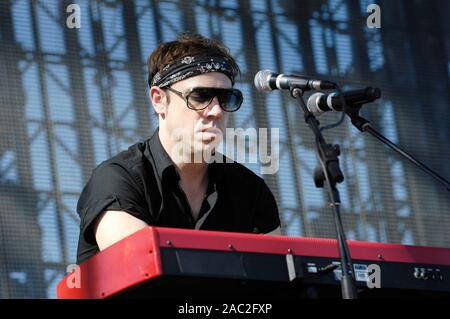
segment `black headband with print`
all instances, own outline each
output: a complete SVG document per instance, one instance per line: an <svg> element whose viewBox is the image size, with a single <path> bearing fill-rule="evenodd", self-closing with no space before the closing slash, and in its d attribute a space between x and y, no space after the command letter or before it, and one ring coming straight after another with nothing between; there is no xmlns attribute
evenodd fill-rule
<svg viewBox="0 0 450 319"><path fill-rule="evenodd" d="M176 82L186 79L186 78L210 72L221 72L229 77L234 86L234 79L237 73L231 62L228 58L221 56L202 55L200 56L187 56L181 59L172 62L167 65L152 78L149 82L149 86L157 86L163 88L168 86Z"/></svg>

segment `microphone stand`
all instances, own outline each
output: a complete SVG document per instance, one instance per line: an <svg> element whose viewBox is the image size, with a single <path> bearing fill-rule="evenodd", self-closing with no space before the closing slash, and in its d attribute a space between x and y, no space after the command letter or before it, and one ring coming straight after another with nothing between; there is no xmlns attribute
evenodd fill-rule
<svg viewBox="0 0 450 319"><path fill-rule="evenodd" d="M447 180L405 151L398 146L380 133L371 127L370 122L366 119L360 116L359 114L362 104L351 104L347 109L346 113L350 118L352 123L356 128L362 132L367 132L395 151L402 156L421 169L430 176L437 180L446 187L447 191L450 191L450 184Z"/></svg>
<svg viewBox="0 0 450 319"><path fill-rule="evenodd" d="M319 128L320 124L316 118L308 109L303 99L303 90L297 87L291 87L291 95L298 100L301 107L304 113L304 117L305 121L311 129L316 139L316 151L321 166L317 167L314 173L314 179L316 187L320 188L324 186L324 182L326 182L330 203L333 213L337 235L338 246L341 263L341 290L343 299L357 299L357 294L353 271L353 267L342 223L340 211L340 198L338 189L336 187L336 183L340 183L345 179L341 170L340 170L338 157L340 154L339 146L335 145L327 144Z"/></svg>

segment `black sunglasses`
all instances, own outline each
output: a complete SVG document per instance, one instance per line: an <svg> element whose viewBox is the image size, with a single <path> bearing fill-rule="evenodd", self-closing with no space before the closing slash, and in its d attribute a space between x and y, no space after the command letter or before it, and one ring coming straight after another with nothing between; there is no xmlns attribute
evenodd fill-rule
<svg viewBox="0 0 450 319"><path fill-rule="evenodd" d="M218 97L219 104L222 109L227 112L233 112L237 111L240 107L243 101L243 96L241 91L237 89L233 88L222 88L200 87L196 87L189 89L184 93L176 90L170 87L163 88L166 89L178 95L183 98L186 102L188 108L198 111L207 108L215 97Z"/></svg>

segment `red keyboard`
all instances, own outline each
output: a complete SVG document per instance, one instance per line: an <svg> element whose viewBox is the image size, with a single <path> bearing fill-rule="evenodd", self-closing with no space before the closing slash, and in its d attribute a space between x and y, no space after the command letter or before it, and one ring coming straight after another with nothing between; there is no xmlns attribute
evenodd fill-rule
<svg viewBox="0 0 450 319"><path fill-rule="evenodd" d="M250 296L307 298L340 297L340 271L337 245L336 240L328 239L293 237L152 227L146 227L85 261L76 271L62 279L57 286L57 298L68 298L148 297L155 298L192 296L205 297ZM348 241L359 297L450 296L450 249L442 248ZM375 264L376 272L370 272Z"/></svg>

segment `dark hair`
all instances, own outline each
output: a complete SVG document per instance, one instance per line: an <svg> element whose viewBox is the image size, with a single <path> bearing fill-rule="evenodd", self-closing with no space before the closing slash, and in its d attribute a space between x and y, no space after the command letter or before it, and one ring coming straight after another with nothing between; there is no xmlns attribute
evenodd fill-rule
<svg viewBox="0 0 450 319"><path fill-rule="evenodd" d="M151 81L158 71L162 70L166 65L175 60L181 59L187 56L193 56L203 54L219 55L227 58L231 61L233 69L235 69L236 75L240 74L240 70L236 62L229 52L229 49L215 40L204 37L198 34L181 33L175 41L167 42L160 44L149 56L147 60L148 76L148 83L151 83Z"/></svg>

